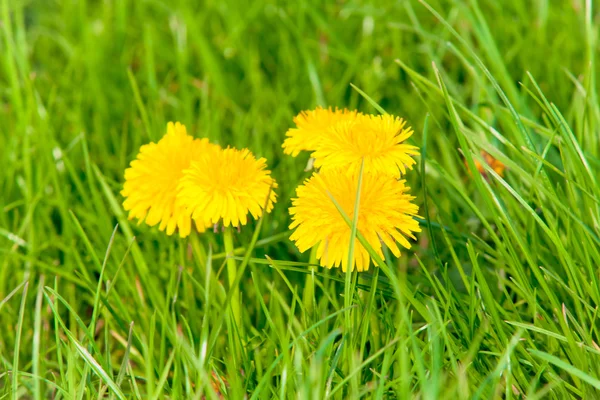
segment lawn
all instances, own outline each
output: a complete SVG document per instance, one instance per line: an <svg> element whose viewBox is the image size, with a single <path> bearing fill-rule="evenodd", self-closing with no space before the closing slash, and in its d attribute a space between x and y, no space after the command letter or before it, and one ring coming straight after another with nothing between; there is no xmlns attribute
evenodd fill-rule
<svg viewBox="0 0 600 400"><path fill-rule="evenodd" d="M0 399L268 399L272 398L461 399L600 399L600 105L597 92L598 10L592 0L444 0L348 1L36 0L0 0L0 324ZM376 115L388 113L404 118L415 131L407 142L420 148L414 167L403 176L418 208L420 231L398 258L384 248L385 261L375 259L364 273L319 266L310 250L301 254L291 237L289 208L298 186L311 176L308 151L292 158L281 149L296 114L320 106L346 108ZM227 147L246 148L265 161L276 181L274 210L224 234L220 226L182 238L127 218L123 205L124 172L144 144L160 140L169 121L180 121L191 135ZM234 283L228 278L232 263L238 270ZM355 234L356 222L348 219L348 228ZM224 249L231 238L234 251Z"/></svg>

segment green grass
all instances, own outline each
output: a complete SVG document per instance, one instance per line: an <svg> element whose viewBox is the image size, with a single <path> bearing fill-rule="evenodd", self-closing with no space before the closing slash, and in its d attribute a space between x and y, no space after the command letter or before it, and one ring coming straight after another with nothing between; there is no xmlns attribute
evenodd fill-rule
<svg viewBox="0 0 600 400"><path fill-rule="evenodd" d="M191 398L307 398L600 399L600 186L600 105L597 94L598 11L592 1L517 0L348 1L333 2L110 0L0 0L0 324L0 399ZM306 177L307 154L296 159L282 155L281 142L296 112L318 105L349 107L372 113L384 111L405 117L416 131L412 141L422 148L417 166L407 177L420 208L422 231L412 249L361 275L310 267L310 254L299 254L289 239L287 208L296 186ZM236 328L225 312L236 295L229 289L223 235L211 232L182 239L127 221L119 194L124 170L142 144L161 137L169 120L181 120L192 134L252 151L267 158L279 185L275 211L233 234L242 326ZM488 167L485 178L476 170L483 149L508 167L503 178Z"/></svg>

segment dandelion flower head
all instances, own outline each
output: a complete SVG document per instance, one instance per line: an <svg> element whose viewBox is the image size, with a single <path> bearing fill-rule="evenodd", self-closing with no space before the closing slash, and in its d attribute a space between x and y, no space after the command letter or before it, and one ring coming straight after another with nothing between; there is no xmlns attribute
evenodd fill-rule
<svg viewBox="0 0 600 400"><path fill-rule="evenodd" d="M329 128L343 121L351 121L361 114L356 111L350 111L346 109L335 109L318 107L314 110L301 111L294 119L296 127L288 130L286 134L286 138L282 146L285 154L290 154L295 157L302 151L314 151L318 143Z"/></svg>
<svg viewBox="0 0 600 400"><path fill-rule="evenodd" d="M353 220L358 182L358 174L344 169L325 169L315 174L296 189L296 198L292 200L292 206L289 211L292 218L290 229L296 229L290 238L302 253L313 246L317 246L317 256L321 265L328 268L341 267L345 272L348 267L362 271L369 269L370 256L365 248L355 239L354 259L349 267L348 255L350 242L351 228L341 215L331 198L333 197L349 218ZM399 244L408 249L411 245L407 238L415 239L414 232L420 232L418 222L413 218L418 212L418 206L412 203L414 197L408 194L409 188L405 186L405 182L390 175L383 175L371 172L364 172L362 181L358 211L359 212L357 228L376 252L383 258L382 241L396 257L400 256Z"/></svg>
<svg viewBox="0 0 600 400"><path fill-rule="evenodd" d="M188 169L186 169L178 187L178 197L181 203L191 214L198 225L210 225L222 222L224 226L233 226L246 225L248 212L256 219L261 217L266 205L266 211L270 212L276 199L276 195L272 189L278 187L266 165L266 160L262 158L256 159L254 155L247 149L240 150L232 148L227 148L193 161Z"/></svg>
<svg viewBox="0 0 600 400"><path fill-rule="evenodd" d="M150 143L142 146L136 159L130 163L130 167L125 170L125 182L121 193L125 198L123 205L125 210L129 212L129 219L138 219L139 223L144 222L150 226L159 225L159 230L164 231L169 235L173 234L177 228L181 237L187 237L191 230L191 217L179 203L176 198L177 190L177 184L183 175L183 171L189 167L192 160L213 152L217 151L220 147L209 143L207 139L196 139L187 134L185 126L179 123L168 122L166 135L156 143ZM201 231L205 230L205 226L196 226Z"/></svg>
<svg viewBox="0 0 600 400"><path fill-rule="evenodd" d="M485 151L481 150L480 154L487 165L495 172L502 177L504 176L505 165L500 161L496 159L491 155ZM483 165L476 159L474 161L476 167L480 174L487 178L487 172ZM466 165L466 160L465 163Z"/></svg>
<svg viewBox="0 0 600 400"><path fill-rule="evenodd" d="M312 156L315 160L315 166L322 169L337 168L347 168L358 173L364 158L364 170L398 176L400 172L405 175L407 167L411 170L416 161L411 157L419 154L417 147L404 143L413 134L413 130L406 126L406 122L401 118L386 114L377 116L371 115L361 115L353 120L341 122L332 126L319 142Z"/></svg>

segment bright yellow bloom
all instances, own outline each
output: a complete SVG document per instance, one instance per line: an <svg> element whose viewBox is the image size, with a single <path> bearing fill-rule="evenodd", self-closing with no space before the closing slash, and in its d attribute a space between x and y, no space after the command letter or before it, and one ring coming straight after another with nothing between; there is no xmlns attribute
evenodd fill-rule
<svg viewBox="0 0 600 400"><path fill-rule="evenodd" d="M411 156L418 155L418 148L404 143L413 133L412 129L406 126L406 122L400 118L387 114L378 116L370 115L362 115L351 121L347 121L336 124L325 134L319 142L312 156L315 160L315 166L323 169L338 168L347 168L355 172L359 171L363 158L365 171L370 171L398 176L400 172L405 175L407 168L411 169L415 162Z"/></svg>
<svg viewBox="0 0 600 400"><path fill-rule="evenodd" d="M191 217L176 200L178 182L183 175L183 170L189 168L191 160L220 149L217 145L210 144L207 139L195 139L187 134L186 127L178 122L174 124L169 121L166 135L156 143L152 143L141 146L140 151L136 158L125 171L125 182L121 194L126 198L123 204L125 210L129 212L129 219L137 218L139 223L144 222L150 226L159 225L159 230L165 230L168 235L172 235L177 227L180 237L187 237L191 230ZM205 225L199 225L198 230L204 231Z"/></svg>
<svg viewBox="0 0 600 400"><path fill-rule="evenodd" d="M348 267L348 257L351 229L331 199L332 196L352 221L354 217L355 202L358 183L358 174L342 169L327 169L314 174L296 189L297 198L292 200L292 206L289 211L292 217L291 229L297 228L290 238L294 241L299 250L303 252L314 246L318 246L317 255L321 265L328 268L341 266L345 272ZM400 181L390 175L383 175L366 171L363 176L359 206L358 230L378 254L383 258L382 241L396 257L400 256L399 244L408 249L412 246L406 238L416 239L412 232L421 232L418 223L413 217L418 214L418 207L410 202L415 198L407 193L410 188L405 186L405 181ZM366 249L356 239L354 250L354 259L350 268L362 271L369 269L370 257Z"/></svg>
<svg viewBox="0 0 600 400"><path fill-rule="evenodd" d="M248 211L256 220L262 215L265 204L268 212L273 208L273 204L276 200L276 195L272 189L277 187L275 180L270 176L271 172L266 169L266 162L264 158L256 159L248 149L238 150L231 147L206 156L192 162L190 168L184 171L184 175L178 186L178 198L183 206L192 214L192 218L200 225L206 225L215 224L222 221L224 226L237 226L246 224Z"/></svg>
<svg viewBox="0 0 600 400"><path fill-rule="evenodd" d="M342 110L317 107L315 110L309 110L300 112L294 119L296 127L288 130L286 134L287 137L282 145L285 154L290 154L295 157L302 151L312 151L316 150L318 143L329 128L342 121L350 121L355 119L359 115L363 115L356 111Z"/></svg>

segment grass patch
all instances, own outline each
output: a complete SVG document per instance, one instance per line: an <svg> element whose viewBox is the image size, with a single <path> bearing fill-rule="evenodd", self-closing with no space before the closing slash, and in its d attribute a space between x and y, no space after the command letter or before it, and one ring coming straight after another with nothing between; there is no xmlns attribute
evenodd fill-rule
<svg viewBox="0 0 600 400"><path fill-rule="evenodd" d="M428 1L256 2L76 1L0 0L0 322L0 396L4 398L150 398L410 398L595 398L600 396L600 282L599 103L597 93L597 12L590 2L432 0ZM306 176L307 156L284 157L280 146L295 113L319 105L355 108L370 113L388 112L406 118L416 131L412 139L422 148L416 169L406 177L421 211L421 232L412 250L360 275L315 267L311 254L300 254L289 240L287 208L297 186ZM119 194L125 169L143 143L158 139L170 120L182 121L193 135L242 148L266 158L278 184L278 201L273 212L228 237L210 231L181 239L127 221ZM227 317L233 299L239 307L240 330ZM485 153L507 166L503 175L486 164ZM358 240L363 240L355 222L348 219ZM227 258L226 246L234 248L235 259ZM241 287L239 302L231 287Z"/></svg>

